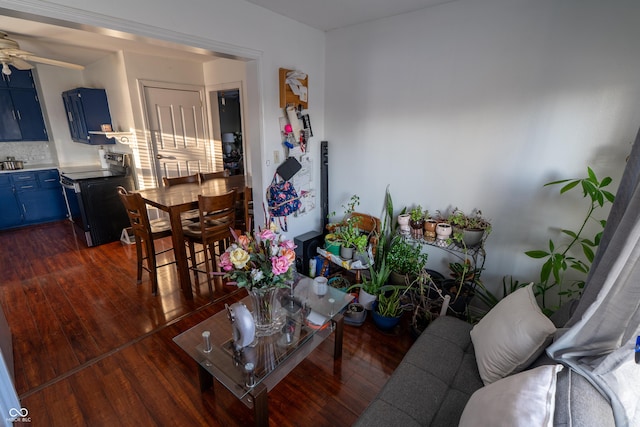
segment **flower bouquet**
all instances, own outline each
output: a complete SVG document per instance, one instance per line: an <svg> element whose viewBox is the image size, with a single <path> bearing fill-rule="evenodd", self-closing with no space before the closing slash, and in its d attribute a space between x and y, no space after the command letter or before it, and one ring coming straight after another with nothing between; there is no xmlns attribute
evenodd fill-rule
<svg viewBox="0 0 640 427"><path fill-rule="evenodd" d="M228 284L235 284L239 287L245 287L249 292L253 305L253 314L258 335L268 335L275 332L278 328L277 299L277 292L279 288L289 287L294 280L295 248L293 241L286 239L282 234L276 234L272 229L264 229L255 235L247 234L236 236L236 240L220 257L220 266L224 272L224 277L232 280Z"/></svg>

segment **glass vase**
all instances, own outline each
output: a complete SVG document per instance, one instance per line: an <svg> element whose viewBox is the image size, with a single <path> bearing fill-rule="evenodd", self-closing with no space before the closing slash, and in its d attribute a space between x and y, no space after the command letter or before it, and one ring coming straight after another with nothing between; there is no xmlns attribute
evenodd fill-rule
<svg viewBox="0 0 640 427"><path fill-rule="evenodd" d="M268 336L274 334L281 328L283 323L280 314L280 305L278 299L278 288L270 287L271 288L255 289L248 292L252 303L253 310L252 312L255 323L255 330L256 336Z"/></svg>

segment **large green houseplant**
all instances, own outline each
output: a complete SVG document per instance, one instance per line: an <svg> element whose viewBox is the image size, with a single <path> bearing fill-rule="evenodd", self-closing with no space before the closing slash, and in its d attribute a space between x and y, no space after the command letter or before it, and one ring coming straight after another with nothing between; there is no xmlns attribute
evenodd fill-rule
<svg viewBox="0 0 640 427"><path fill-rule="evenodd" d="M563 297L570 298L581 293L584 286L586 277L589 272L607 220L596 218L595 214L609 203L613 203L615 195L604 189L613 181L609 176L599 180L593 170L588 166L587 171L587 177L576 179L566 179L547 183L545 186L564 184L559 191L561 195L575 188L581 188L584 198L588 200L587 209L581 224L577 231L566 229L561 230L562 234L568 237L568 243L562 244L549 239L548 250L531 250L524 253L532 258L544 260L540 273L539 282L535 284L536 294L540 296L543 310L548 314L563 303ZM556 288L559 299L556 306L552 307L547 299L547 292ZM588 223L598 223L598 230L594 236L590 238L584 236L588 229ZM565 276L569 267L581 277L569 280ZM576 248L580 248L583 254L576 254Z"/></svg>

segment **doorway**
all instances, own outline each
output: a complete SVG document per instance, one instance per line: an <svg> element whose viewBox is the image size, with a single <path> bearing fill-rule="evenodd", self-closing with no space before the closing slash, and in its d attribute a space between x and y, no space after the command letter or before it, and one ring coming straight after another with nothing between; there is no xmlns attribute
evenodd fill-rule
<svg viewBox="0 0 640 427"><path fill-rule="evenodd" d="M225 169L232 175L243 175L246 169L247 149L245 142L244 124L241 82L232 82L215 86L209 93L211 110L211 119L215 153L214 162L217 170Z"/></svg>
<svg viewBox="0 0 640 427"><path fill-rule="evenodd" d="M148 82L143 82L143 88L145 111L148 133L150 137L150 155L154 162L156 183L162 182L162 177L175 177L210 171L212 162L205 123L206 114L203 99L204 89L179 85L155 84Z"/></svg>

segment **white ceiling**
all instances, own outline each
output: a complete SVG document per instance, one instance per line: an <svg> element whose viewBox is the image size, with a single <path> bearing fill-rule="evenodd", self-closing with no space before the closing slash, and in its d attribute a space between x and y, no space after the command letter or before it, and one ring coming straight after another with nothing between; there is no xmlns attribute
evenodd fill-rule
<svg viewBox="0 0 640 427"><path fill-rule="evenodd" d="M449 2L454 0L246 0L252 3L315 28L326 31L387 17L415 11L426 7Z"/></svg>
<svg viewBox="0 0 640 427"><path fill-rule="evenodd" d="M202 62L208 62L216 57L215 53L199 49L154 40L144 39L123 33L88 31L83 27L71 28L7 16L0 16L0 30L8 33L10 38L18 42L21 48L38 56L86 66L110 54L121 50ZM399 14L405 13L454 0L268 0L247 0L252 3L320 30L326 31Z"/></svg>

